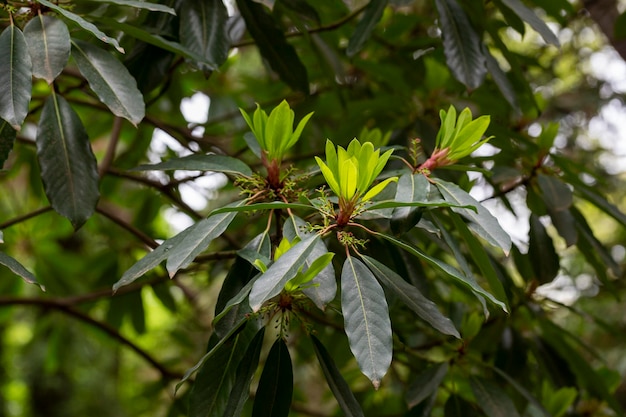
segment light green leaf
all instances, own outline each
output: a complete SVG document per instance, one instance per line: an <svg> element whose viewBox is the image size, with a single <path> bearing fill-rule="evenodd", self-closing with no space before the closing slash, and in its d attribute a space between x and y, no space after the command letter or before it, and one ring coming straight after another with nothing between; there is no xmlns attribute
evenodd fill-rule
<svg viewBox="0 0 626 417"><path fill-rule="evenodd" d="M406 394L406 400L409 408L413 408L427 398L436 392L448 371L448 362L441 363L431 366L420 373L413 381L409 387Z"/></svg>
<svg viewBox="0 0 626 417"><path fill-rule="evenodd" d="M478 403L488 417L518 417L520 416L512 400L504 390L497 384L487 379L475 377L470 377L470 385Z"/></svg>
<svg viewBox="0 0 626 417"><path fill-rule="evenodd" d="M0 117L10 124L14 130L19 131L28 113L28 107L31 99L32 81L32 65L25 37L18 27L12 24L7 26L0 36L0 81L2 88L2 99L0 99Z"/></svg>
<svg viewBox="0 0 626 417"><path fill-rule="evenodd" d="M345 331L348 337L350 348L356 359L363 374L369 378L376 390L379 386L389 367L392 359L392 339L390 318L384 292L372 273L360 260L348 256L343 266L341 278L341 302Z"/></svg>
<svg viewBox="0 0 626 417"><path fill-rule="evenodd" d="M548 44L552 44L558 47L560 46L558 38L551 30L544 21L539 18L534 12L519 0L500 0L512 10L523 20L539 33Z"/></svg>
<svg viewBox="0 0 626 417"><path fill-rule="evenodd" d="M18 133L11 127L9 123L3 120L0 120L0 168L1 170L8 157L13 147L14 142Z"/></svg>
<svg viewBox="0 0 626 417"><path fill-rule="evenodd" d="M357 190L358 168L355 164L352 159L349 159L339 167L339 180L340 192L339 196L349 200L353 197Z"/></svg>
<svg viewBox="0 0 626 417"><path fill-rule="evenodd" d="M267 272L261 275L255 282L250 292L249 299L250 306L254 312L258 311L264 302L277 295L281 292L287 282L295 276L303 265L318 241L319 236L317 235L307 237L303 240L295 245L268 268Z"/></svg>
<svg viewBox="0 0 626 417"><path fill-rule="evenodd" d="M327 183L331 189L336 195L340 195L340 190L338 180L334 175L333 171L317 156L315 158L320 168L322 174Z"/></svg>
<svg viewBox="0 0 626 417"><path fill-rule="evenodd" d="M252 171L248 165L236 158L222 155L210 154L195 154L183 157L170 159L156 164L148 165L141 165L133 169L139 171L160 170L164 171L175 170L194 170L220 172L230 174L248 176L252 176Z"/></svg>
<svg viewBox="0 0 626 417"><path fill-rule="evenodd" d="M42 78L51 84L54 80L61 72L67 63L70 55L71 46L70 41L70 35L67 27L64 22L52 16L38 14L25 25L24 32L33 65L33 75L38 78Z"/></svg>
<svg viewBox="0 0 626 417"><path fill-rule="evenodd" d="M26 282L30 284L34 284L39 286L45 292L45 287L37 282L36 277L21 264L16 260L10 256L0 251L0 264L5 266L15 274L19 276Z"/></svg>
<svg viewBox="0 0 626 417"><path fill-rule="evenodd" d="M373 258L366 256L361 256L364 262L382 284L390 290L422 319L444 334L453 336L460 339L461 337L458 331L451 320L442 314L435 303L423 296L421 292L414 286L405 281L402 277L386 266Z"/></svg>
<svg viewBox="0 0 626 417"><path fill-rule="evenodd" d="M285 342L282 338L278 338L274 343L268 355L260 378L251 416L254 417L288 417L293 394L293 370L288 348Z"/></svg>
<svg viewBox="0 0 626 417"><path fill-rule="evenodd" d="M495 217L483 206L470 195L455 184L444 181L439 179L435 179L435 183L445 200L458 206L474 206L476 211L463 208L452 208L453 211L458 213L470 220L469 228L493 245L502 248L507 255L511 247L511 238L502 228Z"/></svg>
<svg viewBox="0 0 626 417"><path fill-rule="evenodd" d="M230 47L230 39L227 32L228 13L222 0L208 0L204 1L188 0L183 3L180 15L180 43L189 50L203 57L213 65L207 66L202 62L195 63L200 69L210 70L220 66L226 61Z"/></svg>
<svg viewBox="0 0 626 417"><path fill-rule="evenodd" d="M337 367L332 357L321 342L313 335L311 335L315 352L325 377L331 390L337 401L345 417L364 417L363 411L347 383L342 376Z"/></svg>
<svg viewBox="0 0 626 417"><path fill-rule="evenodd" d="M80 16L73 13L47 0L35 0L39 3L55 11L78 25L92 34L101 41L112 45L121 53L125 53L124 49L119 44L117 40L108 36L100 30L93 24L84 19Z"/></svg>
<svg viewBox="0 0 626 417"><path fill-rule="evenodd" d="M44 104L38 126L36 141L39 164L46 194L54 210L70 220L76 230L94 213L99 197L99 177L97 169L97 163L85 130L78 116L64 99L53 91Z"/></svg>
<svg viewBox="0 0 626 417"><path fill-rule="evenodd" d="M382 181L373 187L362 197L361 201L365 202L371 199L382 192L385 187L392 182L394 182L398 181L398 177L391 177L393 178L388 178Z"/></svg>
<svg viewBox="0 0 626 417"><path fill-rule="evenodd" d="M125 118L136 126L143 118L145 114L145 106L142 95L138 88L135 80L121 62L108 52L87 42L76 40L72 42L72 54L82 75L87 79L91 88L98 96L101 101L117 116Z"/></svg>
<svg viewBox="0 0 626 417"><path fill-rule="evenodd" d="M482 83L486 73L485 60L481 50L481 41L463 10L455 0L435 0L440 19L439 20L443 37L443 45L447 64L455 78L469 88L478 88Z"/></svg>
<svg viewBox="0 0 626 417"><path fill-rule="evenodd" d="M135 9L140 9L168 13L172 15L176 15L175 10L168 6L159 4L142 1L124 0L90 0L95 2L102 3L113 4L123 6L131 7Z"/></svg>
<svg viewBox="0 0 626 417"><path fill-rule="evenodd" d="M362 49L363 46L370 37L375 27L382 17L384 10L388 3L388 0L370 0L361 19L358 23L353 34L350 39L346 52L349 57L353 56Z"/></svg>

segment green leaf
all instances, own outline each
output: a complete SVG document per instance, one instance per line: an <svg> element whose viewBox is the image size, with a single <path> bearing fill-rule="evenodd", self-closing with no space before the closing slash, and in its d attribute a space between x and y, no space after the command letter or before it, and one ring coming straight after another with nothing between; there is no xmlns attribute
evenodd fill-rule
<svg viewBox="0 0 626 417"><path fill-rule="evenodd" d="M493 296L492 294L480 287L473 277L466 276L456 269L442 261L432 257L421 251L420 249L391 236L380 233L376 233L376 235L388 241L430 264L470 289L475 293L486 298L494 304L500 307L503 311L508 312L506 305Z"/></svg>
<svg viewBox="0 0 626 417"><path fill-rule="evenodd" d="M485 62L487 70L491 75L494 82L504 97L516 114L521 114L521 110L516 91L510 81L506 74L502 69L497 61L489 51L488 48L483 45L483 53L485 57Z"/></svg>
<svg viewBox="0 0 626 417"><path fill-rule="evenodd" d="M426 202L428 198L428 194L430 190L430 183L425 175L408 173L401 176L398 181L394 200L398 202ZM422 210L414 207L399 207L394 210L390 224L393 231L397 234L405 232L415 226L421 218Z"/></svg>
<svg viewBox="0 0 626 417"><path fill-rule="evenodd" d="M294 48L287 41L282 30L272 16L264 6L251 0L237 0L237 5L242 16L246 22L246 26L251 36L255 40L261 54L267 61L272 69L276 72L285 83L295 90L309 94L309 85L306 67L301 62Z"/></svg>
<svg viewBox="0 0 626 417"><path fill-rule="evenodd" d="M420 373L413 381L409 387L406 394L406 400L409 408L412 408L419 404L424 400L436 392L448 371L448 362L441 363L431 366Z"/></svg>
<svg viewBox="0 0 626 417"><path fill-rule="evenodd" d="M536 409L540 412L546 417L559 417L549 412L532 394L518 382L516 380L500 369L496 367L489 367L504 379L516 390Z"/></svg>
<svg viewBox="0 0 626 417"><path fill-rule="evenodd" d="M39 164L46 194L54 210L69 219L76 230L94 213L99 197L99 179L96 160L91 148L87 134L79 118L63 97L58 95L53 91L44 104L38 126L36 141Z"/></svg>
<svg viewBox="0 0 626 417"><path fill-rule="evenodd" d="M251 416L254 417L288 417L292 399L293 391L293 372L291 360L287 346L282 338L278 338L273 345L267 357L263 371L260 378Z"/></svg>
<svg viewBox="0 0 626 417"><path fill-rule="evenodd" d="M226 61L230 47L230 39L227 32L228 13L222 0L210 0L204 1L188 0L183 3L180 15L180 43L189 50L203 57L213 65L209 66L204 66L202 62L194 62L201 70L210 70L220 66Z"/></svg>
<svg viewBox="0 0 626 417"><path fill-rule="evenodd" d="M539 18L536 14L519 0L501 0L503 4L504 4L512 10L523 20L527 23L542 36L546 43L555 45L559 48L560 44L558 38L550 29L544 21Z"/></svg>
<svg viewBox="0 0 626 417"><path fill-rule="evenodd" d="M142 1L124 0L90 0L99 3L104 3L130 7L135 9L139 9L159 12L168 13L172 15L176 15L175 10L168 6L159 4Z"/></svg>
<svg viewBox="0 0 626 417"><path fill-rule="evenodd" d="M98 96L101 101L117 116L125 118L136 126L143 118L145 114L145 106L142 95L138 88L135 80L121 62L108 52L87 42L76 40L72 42L72 54L82 75L87 79L91 88Z"/></svg>
<svg viewBox="0 0 626 417"><path fill-rule="evenodd" d="M446 62L454 77L469 88L474 89L481 85L486 73L485 60L481 48L481 41L463 10L455 0L435 0L440 19L439 20L443 37L443 43Z"/></svg>
<svg viewBox="0 0 626 417"><path fill-rule="evenodd" d="M185 268L193 262L197 255L206 249L213 240L221 235L228 227L236 215L234 212L216 214L213 212L209 217L199 221L196 225L190 232L186 234L182 241L172 248L167 258L166 267L171 278L180 269ZM234 207L243 204L243 200L228 205Z"/></svg>
<svg viewBox="0 0 626 417"><path fill-rule="evenodd" d="M384 292L372 273L360 260L348 256L343 266L341 277L341 302L345 331L348 337L350 348L356 359L363 374L370 379L375 389L379 388L381 380L389 368L392 358L392 339L390 318Z"/></svg>
<svg viewBox="0 0 626 417"><path fill-rule="evenodd" d="M281 292L287 282L295 276L303 265L319 240L319 235L313 235L306 238L295 245L268 268L267 272L261 275L255 282L250 292L249 299L250 306L254 312L258 311L264 302L277 295Z"/></svg>
<svg viewBox="0 0 626 417"><path fill-rule="evenodd" d="M507 255L511 247L511 238L502 228L495 217L483 206L470 195L455 184L437 179L434 182L445 200L458 206L474 206L476 211L463 208L452 208L453 211L460 214L472 222L469 225L470 229L493 245L502 248Z"/></svg>
<svg viewBox="0 0 626 417"><path fill-rule="evenodd" d="M476 409L476 404L468 401L458 394L453 394L448 397L445 404L444 411L445 417L481 417L485 416L481 413L478 413Z"/></svg>
<svg viewBox="0 0 626 417"><path fill-rule="evenodd" d="M313 342L314 350L328 384L340 407L345 417L364 417L363 411L347 383L342 376L332 357L321 342L314 336L314 335L310 335Z"/></svg>
<svg viewBox="0 0 626 417"><path fill-rule="evenodd" d="M267 210L295 209L314 210L313 206L297 203L287 203L277 201L273 202L261 203L256 203L238 206L228 206L216 209L211 214L216 214L232 212L251 212Z"/></svg>
<svg viewBox="0 0 626 417"><path fill-rule="evenodd" d="M19 131L28 113L28 107L31 99L32 81L32 64L27 45L24 35L17 26L10 24L0 35L0 80L3 92L0 101L0 117L10 124L14 130Z"/></svg>
<svg viewBox="0 0 626 417"><path fill-rule="evenodd" d="M421 292L414 286L410 284L399 275L385 265L370 257L366 256L361 256L364 262L382 284L391 291L421 318L443 334L450 335L460 339L461 337L458 331L451 320L442 314L435 303L423 296Z"/></svg>
<svg viewBox="0 0 626 417"><path fill-rule="evenodd" d="M616 40L622 40L626 39L626 12L622 12L617 18L615 22L614 31L614 36Z"/></svg>
<svg viewBox="0 0 626 417"><path fill-rule="evenodd" d="M548 213L552 221L553 226L555 227L559 234L565 241L567 248L577 243L578 239L578 233L576 225L576 220L569 210L567 210L556 212L548 208Z"/></svg>
<svg viewBox="0 0 626 417"><path fill-rule="evenodd" d="M30 284L34 284L39 286L45 292L45 287L37 282L37 280L35 276L16 260L3 252L0 252L0 264L5 266L15 274L19 276L26 282Z"/></svg>
<svg viewBox="0 0 626 417"><path fill-rule="evenodd" d="M0 120L0 170L3 167L13 147L13 145L17 135L17 131L12 128L9 123L3 120Z"/></svg>
<svg viewBox="0 0 626 417"><path fill-rule="evenodd" d="M142 171L157 170L167 171L172 170L192 170L221 172L229 174L248 176L252 176L252 171L248 165L236 158L222 155L210 154L194 154L184 157L171 159L155 164L137 166L134 170Z"/></svg>
<svg viewBox="0 0 626 417"><path fill-rule="evenodd" d="M77 24L81 27L89 32L101 41L102 41L113 46L121 53L125 53L124 49L119 44L117 40L108 36L97 28L95 25L87 21L80 16L69 11L47 0L35 0L39 3L55 11L71 21Z"/></svg>
<svg viewBox="0 0 626 417"><path fill-rule="evenodd" d="M240 362L236 372L233 386L223 415L219 417L240 417L242 414L243 407L249 395L251 382L253 378L258 365L259 359L263 345L265 331L265 327L261 327L249 345Z"/></svg>
<svg viewBox="0 0 626 417"><path fill-rule="evenodd" d="M189 398L189 417L222 417L227 406L235 380L238 367L254 336L257 332L253 325L248 326L221 345L217 351L212 355L211 360L205 361L198 371Z"/></svg>
<svg viewBox="0 0 626 417"><path fill-rule="evenodd" d="M370 37L375 27L382 17L384 10L388 3L388 0L371 0L365 9L363 16L356 26L355 30L350 39L346 52L349 57L353 56L362 49L363 46Z"/></svg>
<svg viewBox="0 0 626 417"><path fill-rule="evenodd" d="M553 176L546 175L539 173L537 176L537 182L542 196L547 208L555 212L558 212L566 210L572 205L573 201L572 191L570 189L563 181Z"/></svg>
<svg viewBox="0 0 626 417"><path fill-rule="evenodd" d="M530 225L529 236L529 245L528 252L535 275L538 281L543 284L552 281L556 276L560 268L559 262L559 258L554 247L553 241L547 233L543 225L535 214L531 214L529 221Z"/></svg>
<svg viewBox="0 0 626 417"><path fill-rule="evenodd" d="M518 417L520 416L512 400L500 386L489 380L477 377L470 377L470 385L478 403L488 417Z"/></svg>
<svg viewBox="0 0 626 417"><path fill-rule="evenodd" d="M67 27L64 22L52 16L38 14L27 23L24 29L24 35L27 42L30 55L32 59L33 67L33 75L38 78L42 78L51 84L54 80L61 72L67 63L70 55L71 46L70 41L70 35Z"/></svg>

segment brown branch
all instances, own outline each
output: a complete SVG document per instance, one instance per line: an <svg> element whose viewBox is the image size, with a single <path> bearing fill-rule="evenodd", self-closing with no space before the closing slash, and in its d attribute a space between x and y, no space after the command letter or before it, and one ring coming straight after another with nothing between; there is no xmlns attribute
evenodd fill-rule
<svg viewBox="0 0 626 417"><path fill-rule="evenodd" d="M0 230L1 230L20 223L48 212L52 210L52 206L47 206L38 209L26 214L17 217L0 224Z"/></svg>
<svg viewBox="0 0 626 417"><path fill-rule="evenodd" d="M115 223L136 237L148 246L153 249L159 246L157 242L149 236L137 228L120 217L109 208L103 204L99 204L96 209L96 212L102 215Z"/></svg>
<svg viewBox="0 0 626 417"><path fill-rule="evenodd" d="M99 172L99 176L102 178L112 164L113 160L114 160L117 147L120 138L123 119L117 115L114 119L109 143L107 148L106 153L102 161L98 170Z"/></svg>

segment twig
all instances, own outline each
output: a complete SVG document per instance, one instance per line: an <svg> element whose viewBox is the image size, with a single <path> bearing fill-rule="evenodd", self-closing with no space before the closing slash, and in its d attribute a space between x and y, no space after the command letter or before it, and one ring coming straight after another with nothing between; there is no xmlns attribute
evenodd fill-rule
<svg viewBox="0 0 626 417"><path fill-rule="evenodd" d="M47 206L38 209L26 214L12 219L0 224L0 230L7 228L14 225L25 221L38 216L52 210L52 206Z"/></svg>
<svg viewBox="0 0 626 417"><path fill-rule="evenodd" d="M102 204L99 204L96 209L96 212L102 215L115 223L135 236L144 243L148 246L153 249L159 246L159 245L156 241L134 226L121 218L107 207Z"/></svg>
<svg viewBox="0 0 626 417"><path fill-rule="evenodd" d="M107 148L106 153L100 165L99 170L99 176L103 177L111 165L114 159L118 142L120 137L122 125L122 118L117 115L114 119L109 143Z"/></svg>

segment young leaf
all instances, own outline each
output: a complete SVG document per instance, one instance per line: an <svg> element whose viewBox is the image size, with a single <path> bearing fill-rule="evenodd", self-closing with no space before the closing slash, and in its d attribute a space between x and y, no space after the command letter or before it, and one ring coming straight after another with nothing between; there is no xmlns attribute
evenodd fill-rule
<svg viewBox="0 0 626 417"><path fill-rule="evenodd" d="M369 378L376 390L380 386L381 380L387 371L392 359L392 339L390 318L384 292L372 273L361 261L349 256L344 263L341 278L341 303L345 329L351 349L363 374Z"/></svg>
<svg viewBox="0 0 626 417"><path fill-rule="evenodd" d="M451 320L443 315L438 309L436 304L422 295L420 291L414 286L405 281L403 278L383 264L373 258L366 256L362 256L363 260L382 284L391 291L421 318L443 334L450 335L460 339L461 337L458 331Z"/></svg>
<svg viewBox="0 0 626 417"><path fill-rule="evenodd" d="M287 282L295 276L303 265L318 241L319 237L317 234L306 238L295 245L268 268L267 272L260 276L253 285L249 297L250 306L254 312L258 311L264 302L277 295L281 292Z"/></svg>
<svg viewBox="0 0 626 417"><path fill-rule="evenodd" d="M364 417L363 411L347 383L342 376L337 367L332 357L321 342L314 336L314 335L310 335L313 342L314 350L328 384L340 407L345 417Z"/></svg>
<svg viewBox="0 0 626 417"><path fill-rule="evenodd" d="M222 0L214 0L202 1L188 0L183 3L182 9L180 15L180 37L182 45L191 51L203 57L208 61L212 63L212 67L205 67L201 61L195 63L201 70L210 70L221 65L226 61L230 47L230 39L228 35L226 25L228 17L227 11Z"/></svg>
<svg viewBox="0 0 626 417"><path fill-rule="evenodd" d="M435 4L439 13L441 29L443 34L443 43L446 62L454 77L469 88L473 89L479 87L482 83L486 73L485 60L481 50L481 41L463 10L455 0L436 0Z"/></svg>
<svg viewBox="0 0 626 417"><path fill-rule="evenodd" d="M421 372L413 381L409 387L406 394L406 400L409 408L413 408L431 395L436 392L448 371L448 363L444 362L430 367Z"/></svg>
<svg viewBox="0 0 626 417"><path fill-rule="evenodd" d="M17 26L11 23L0 35L0 80L4 96L0 100L0 117L10 124L14 130L19 131L28 113L28 107L31 99L32 81L32 64L26 41L22 32Z"/></svg>
<svg viewBox="0 0 626 417"><path fill-rule="evenodd" d="M482 378L470 377L470 385L478 403L488 417L518 417L520 416L512 400L500 386L489 380Z"/></svg>
<svg viewBox="0 0 626 417"><path fill-rule="evenodd" d="M159 170L165 171L176 170L194 170L220 172L230 174L248 176L252 176L252 169L239 159L223 155L209 154L194 154L183 157L170 159L156 164L147 165L141 165L133 169L138 171Z"/></svg>
<svg viewBox="0 0 626 417"><path fill-rule="evenodd" d="M71 48L69 31L64 22L52 16L38 14L28 22L24 28L24 35L27 42L29 51L33 64L33 76L46 80L50 85L61 72L67 63L69 58Z"/></svg>
<svg viewBox="0 0 626 417"><path fill-rule="evenodd" d="M38 126L36 141L38 158L41 169L41 174L46 194L54 210L70 220L75 229L80 228L93 213L99 198L99 178L97 170L97 163L84 127L79 118L63 97L52 92L44 104Z"/></svg>
<svg viewBox="0 0 626 417"><path fill-rule="evenodd" d="M561 46L557 37L542 19L541 19L530 9L519 0L501 0L503 4L504 4L512 10L523 20L539 33L548 44L552 44L558 47Z"/></svg>
<svg viewBox="0 0 626 417"><path fill-rule="evenodd" d="M125 53L124 49L119 44L117 40L108 36L97 28L95 25L82 18L82 17L67 10L47 0L36 0L37 2L58 13L77 24L100 40L113 46L121 53Z"/></svg>
<svg viewBox="0 0 626 417"><path fill-rule="evenodd" d="M0 264L5 266L15 274L19 276L26 282L30 284L34 284L39 286L45 292L45 287L37 282L35 276L16 260L3 252L0 252Z"/></svg>
<svg viewBox="0 0 626 417"><path fill-rule="evenodd" d="M361 19L358 23L353 34L350 39L346 52L349 58L353 56L362 49L363 46L370 37L372 32L382 16L384 10L388 3L388 0L370 0Z"/></svg>
<svg viewBox="0 0 626 417"><path fill-rule="evenodd" d="M87 79L91 88L98 96L101 101L117 116L125 118L136 126L143 118L145 114L145 106L142 95L138 88L135 80L121 62L108 52L87 42L76 40L72 42L72 54L82 75Z"/></svg>
<svg viewBox="0 0 626 417"><path fill-rule="evenodd" d="M11 127L9 123L3 120L0 120L0 170L2 168L8 157L8 156L12 149L15 140L17 135L17 131Z"/></svg>
<svg viewBox="0 0 626 417"><path fill-rule="evenodd" d="M282 338L278 338L273 345L269 353L262 373L259 382L259 386L257 390L251 417L288 417L293 393L293 372L291 360L287 346Z"/></svg>

